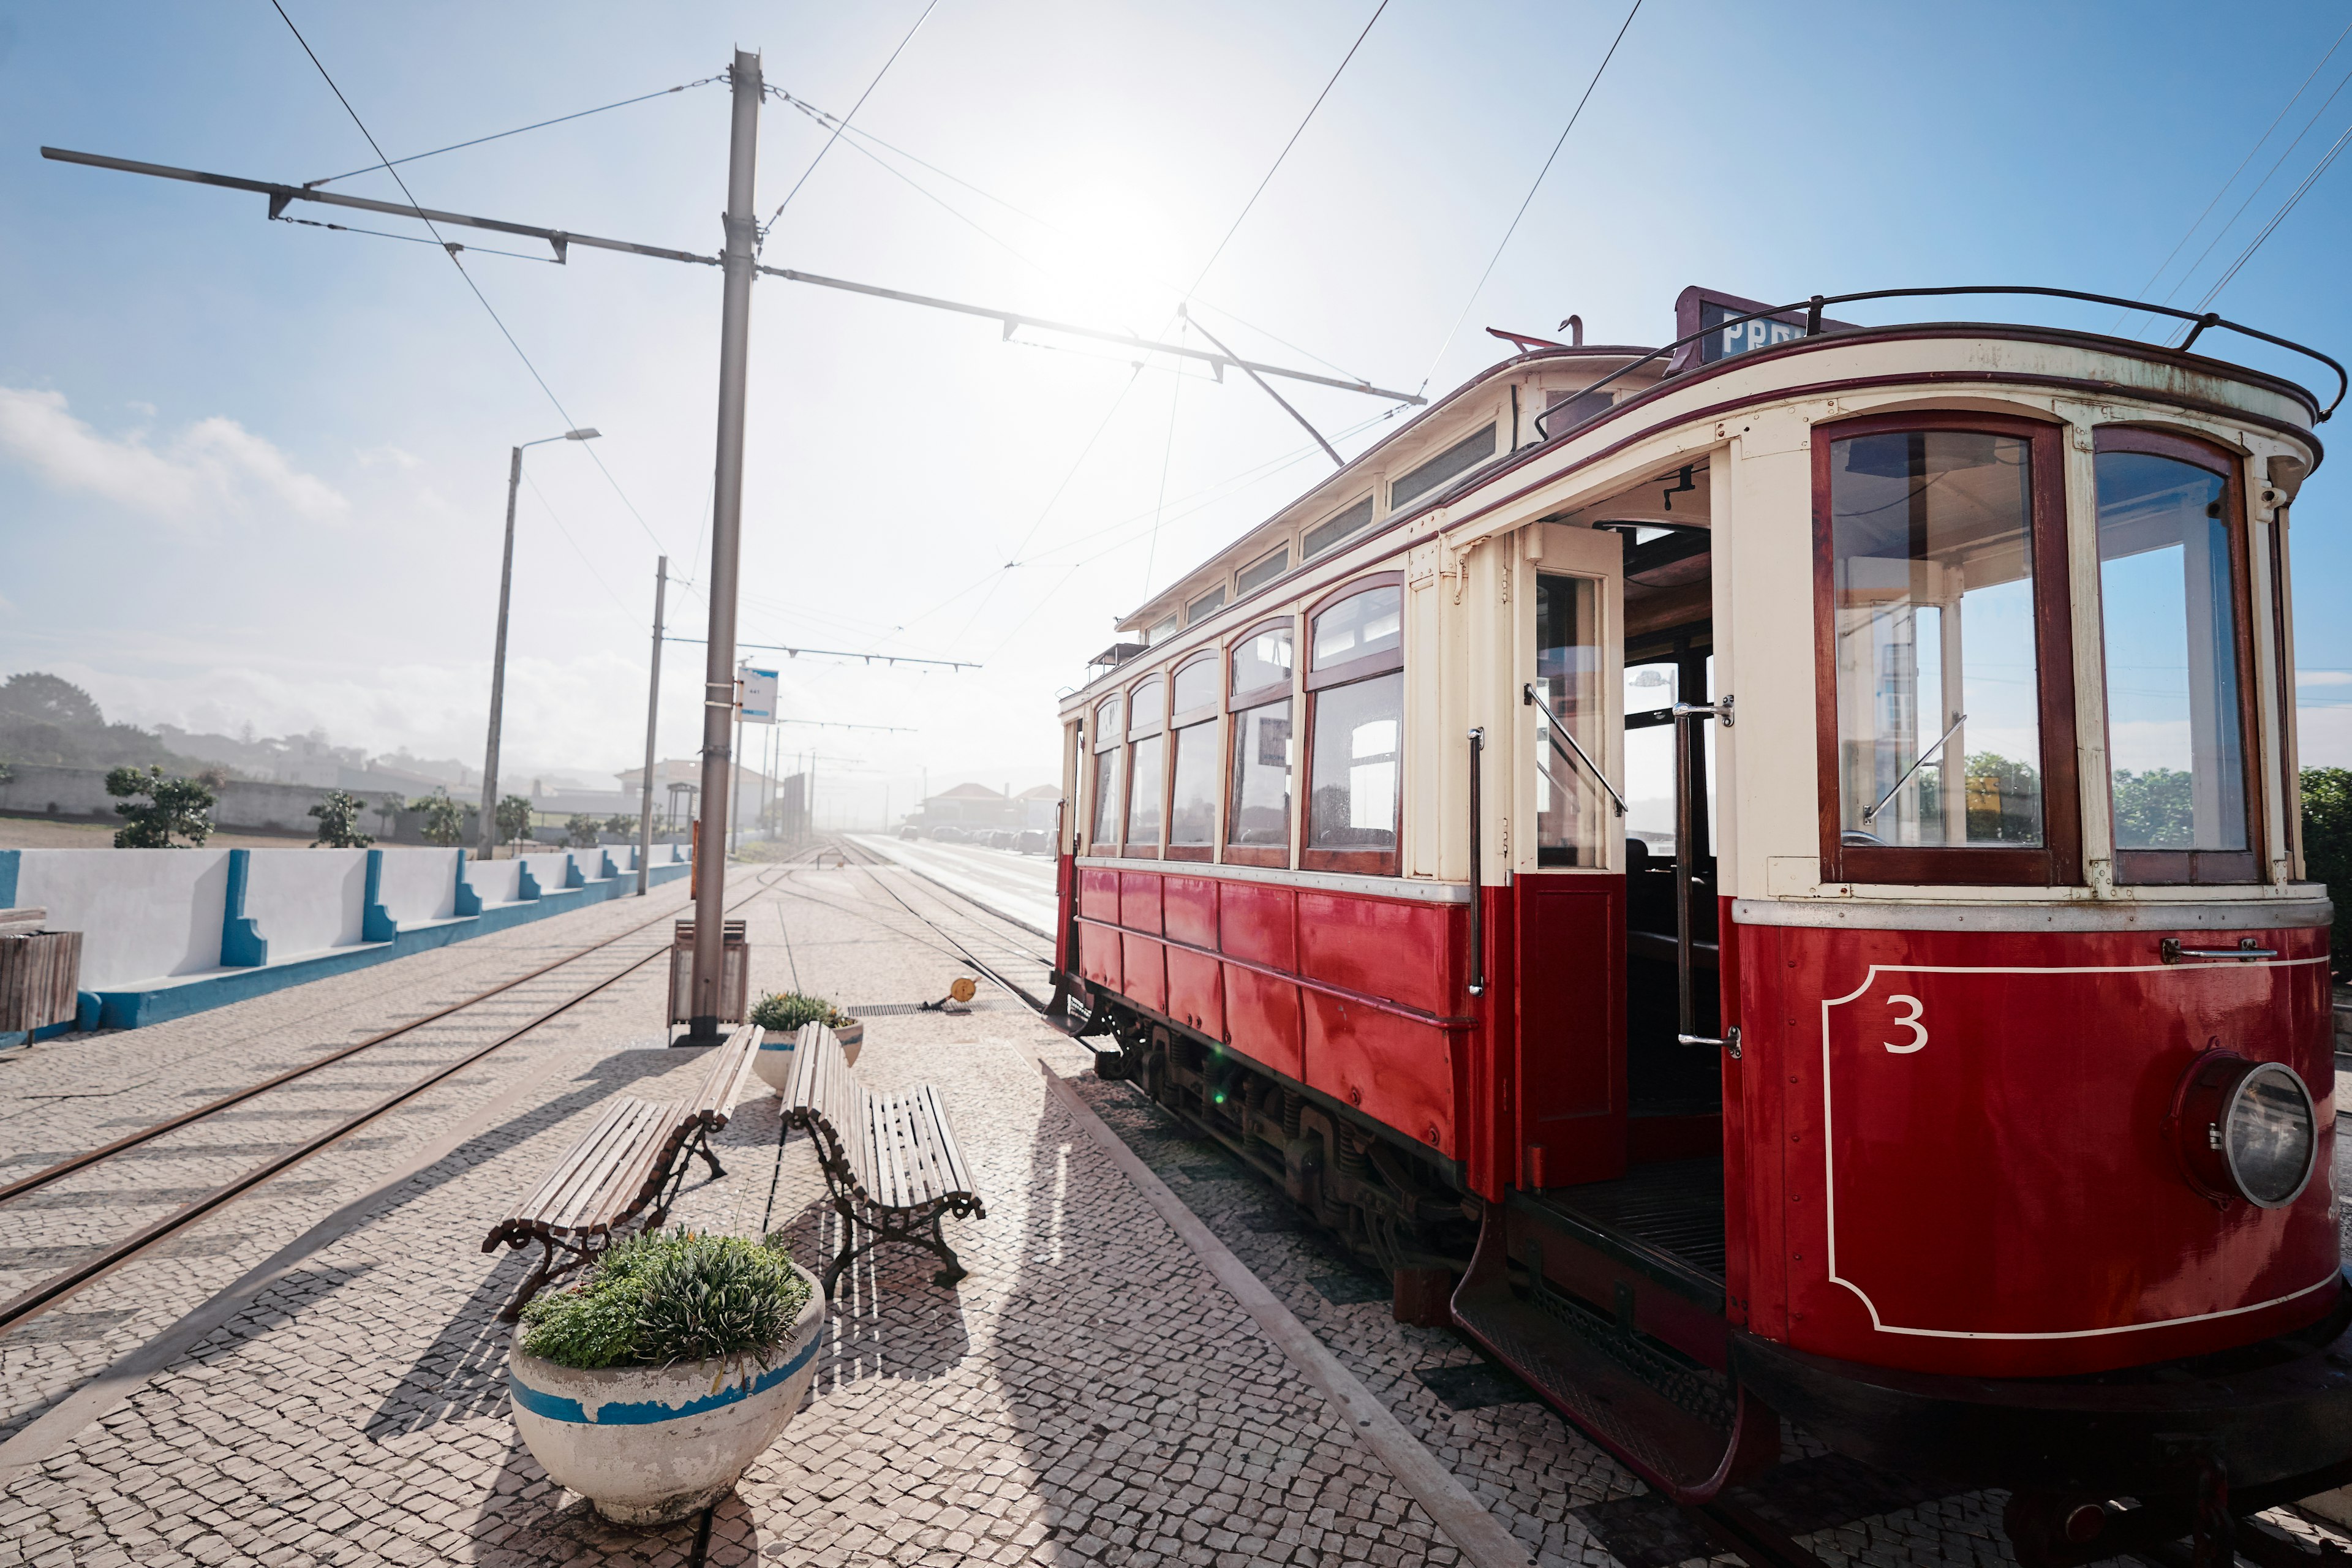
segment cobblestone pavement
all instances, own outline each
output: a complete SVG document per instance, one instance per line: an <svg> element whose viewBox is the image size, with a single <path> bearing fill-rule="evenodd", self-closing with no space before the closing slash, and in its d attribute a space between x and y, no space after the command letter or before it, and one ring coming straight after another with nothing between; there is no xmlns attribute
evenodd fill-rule
<svg viewBox="0 0 2352 1568"><path fill-rule="evenodd" d="M883 879L970 942L1036 943L892 872L782 868L748 907L755 989L810 989L869 1014L861 1073L877 1087L937 1084L988 1203L987 1217L948 1224L971 1276L953 1291L931 1284L929 1254L886 1246L844 1278L808 1405L712 1517L710 1563L1453 1564L1456 1551L1071 1116L1030 1058L1043 1057L1542 1563L1654 1568L1708 1555L1687 1524L1450 1333L1394 1324L1372 1279L1283 1212L1277 1193L1122 1086L1092 1079L1090 1054L998 997L962 1016L911 1011L968 970L956 944L913 920ZM676 1092L697 1079L702 1053L661 1050L662 968L653 963L388 1119L192 1229L170 1257L126 1269L0 1342L12 1431L339 1208L352 1220L292 1258L231 1318L71 1432L88 1392L29 1434L46 1451L0 1479L0 1563L685 1563L694 1523L643 1532L609 1526L545 1478L514 1434L502 1380L507 1332L495 1320L528 1259L480 1253L479 1237L623 1089ZM8 1064L0 1148L55 1155L188 1106L193 1091L235 1086L669 910L656 893L165 1026L46 1047ZM681 1223L749 1235L778 1229L818 1269L838 1240L804 1137L782 1138L774 1098L754 1082L719 1142L728 1175L692 1186L677 1209ZM1993 1500L1899 1498L1811 1453L1812 1547L1834 1565L2006 1562ZM127 1165L151 1205L318 1125L284 1099L177 1154ZM0 1248L83 1247L146 1212L98 1202L32 1209ZM580 984L574 977L471 1027L478 1045ZM409 1080L465 1046L387 1046ZM660 928L602 955L606 970L662 940ZM57 1267L0 1250L0 1269Z"/></svg>

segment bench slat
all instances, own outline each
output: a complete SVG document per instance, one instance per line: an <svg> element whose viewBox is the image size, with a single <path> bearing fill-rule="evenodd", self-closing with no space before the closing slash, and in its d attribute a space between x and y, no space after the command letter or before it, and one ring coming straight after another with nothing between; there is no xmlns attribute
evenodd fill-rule
<svg viewBox="0 0 2352 1568"><path fill-rule="evenodd" d="M639 1116L642 1101L625 1096L618 1099L573 1152L579 1157L570 1161L534 1195L524 1216L533 1226L559 1224L581 1204L583 1197L603 1183L611 1165L626 1157Z"/></svg>

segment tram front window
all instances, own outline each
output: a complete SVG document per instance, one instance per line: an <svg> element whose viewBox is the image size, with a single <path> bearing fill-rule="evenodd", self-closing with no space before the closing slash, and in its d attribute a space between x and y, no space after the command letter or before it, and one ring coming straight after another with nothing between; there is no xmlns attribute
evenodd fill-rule
<svg viewBox="0 0 2352 1568"><path fill-rule="evenodd" d="M2133 851L2243 852L2249 848L2248 773L2242 708L2234 511L2226 473L2152 451L2104 449L2095 460L2114 845L2121 854L2117 873L2126 880L2205 880L2189 867ZM2252 876L2251 856L2242 864L2196 868L2200 871Z"/></svg>
<svg viewBox="0 0 2352 1568"><path fill-rule="evenodd" d="M1865 434L1834 441L1829 459L1841 828L1846 845L2036 847L2043 842L2030 441L2021 437L1969 429Z"/></svg>

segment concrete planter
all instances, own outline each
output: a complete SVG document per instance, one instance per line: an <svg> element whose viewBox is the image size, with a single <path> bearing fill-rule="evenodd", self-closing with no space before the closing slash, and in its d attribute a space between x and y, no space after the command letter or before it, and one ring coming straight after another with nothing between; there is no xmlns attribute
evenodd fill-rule
<svg viewBox="0 0 2352 1568"><path fill-rule="evenodd" d="M750 1464L774 1441L801 1405L812 1382L826 1304L815 1278L793 1266L811 1291L790 1337L762 1366L755 1357L724 1358L660 1368L571 1369L530 1354L516 1345L509 1352L509 1380L515 1424L530 1452L551 1479L589 1498L601 1516L624 1524L648 1526L674 1521L710 1505L729 1491Z"/></svg>
<svg viewBox="0 0 2352 1568"><path fill-rule="evenodd" d="M761 1048L754 1054L753 1069L760 1079L781 1096L789 1089L795 1059L796 1033L779 1031L763 1034ZM853 1068L860 1053L865 1028L863 1022L854 1020L834 1032L844 1048L845 1059Z"/></svg>

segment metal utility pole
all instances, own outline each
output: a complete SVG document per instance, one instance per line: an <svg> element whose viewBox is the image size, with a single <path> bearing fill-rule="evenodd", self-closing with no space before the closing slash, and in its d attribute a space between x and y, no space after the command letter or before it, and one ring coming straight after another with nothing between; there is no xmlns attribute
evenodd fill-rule
<svg viewBox="0 0 2352 1568"><path fill-rule="evenodd" d="M592 426L516 446L511 450L487 742L480 826L480 852L482 859L493 858L498 835L496 815L500 754L504 676L509 626L517 502L525 447L558 440L586 440L597 438L600 433Z"/></svg>
<svg viewBox="0 0 2352 1568"><path fill-rule="evenodd" d="M728 204L725 217L724 279L712 539L701 770L702 852L715 852L713 864L698 868L690 994L689 1044L719 1044L724 953L725 871L734 676L749 326L756 239L755 174L758 123L763 84L760 56L738 49L730 73L732 113Z"/></svg>
<svg viewBox="0 0 2352 1568"><path fill-rule="evenodd" d="M656 731L666 594L667 555L657 557L656 591L653 627L645 764L642 779L640 843L636 878L636 893L642 897L648 891L653 837Z"/></svg>

